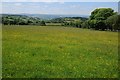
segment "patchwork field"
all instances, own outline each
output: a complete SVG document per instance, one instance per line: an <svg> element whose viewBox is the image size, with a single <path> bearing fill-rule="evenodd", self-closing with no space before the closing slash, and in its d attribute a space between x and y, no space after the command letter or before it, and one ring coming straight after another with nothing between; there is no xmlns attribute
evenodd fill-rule
<svg viewBox="0 0 120 80"><path fill-rule="evenodd" d="M3 78L116 78L118 77L117 73L118 73L117 67L118 68L117 62L118 64L118 34L117 32L97 31L85 29L82 29L78 28L54 26L55 27L49 26L3 26L2 33L3 37L2 42L2 62L3 60L2 69L2 74Z"/></svg>

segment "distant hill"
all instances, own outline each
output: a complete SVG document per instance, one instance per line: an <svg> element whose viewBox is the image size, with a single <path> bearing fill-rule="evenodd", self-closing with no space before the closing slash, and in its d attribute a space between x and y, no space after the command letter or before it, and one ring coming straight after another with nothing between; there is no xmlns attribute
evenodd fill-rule
<svg viewBox="0 0 120 80"><path fill-rule="evenodd" d="M48 20L56 18L67 17L83 17L88 18L90 16L86 15L62 15L50 14L23 14L21 15L26 15L32 17L38 17L42 19L47 19Z"/></svg>
<svg viewBox="0 0 120 80"><path fill-rule="evenodd" d="M48 20L56 18L69 17L81 17L88 18L90 16L86 15L64 15L52 14L29 14L23 13L25 14L2 14L5 15L20 15L18 16L22 15L32 17L37 17L43 20Z"/></svg>

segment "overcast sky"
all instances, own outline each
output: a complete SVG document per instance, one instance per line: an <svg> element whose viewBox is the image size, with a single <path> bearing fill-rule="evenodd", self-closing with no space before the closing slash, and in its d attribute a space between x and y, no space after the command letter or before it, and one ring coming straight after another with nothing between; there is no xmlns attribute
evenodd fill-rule
<svg viewBox="0 0 120 80"><path fill-rule="evenodd" d="M25 13L34 14L73 14L86 15L90 15L91 11L92 11L97 8L111 8L116 11L118 11L118 2L113 1L109 2L81 2L83 1L77 2L74 0L74 2L71 1L70 3L70 1L68 2L64 0L61 0L60 2L56 0L45 0L47 1L40 0L43 2L35 2L39 0L29 0L29 2L26 1L28 0L24 1L26 0L10 0L12 1L8 0L6 0L2 2L2 13L10 13L14 14L12 13L17 14Z"/></svg>

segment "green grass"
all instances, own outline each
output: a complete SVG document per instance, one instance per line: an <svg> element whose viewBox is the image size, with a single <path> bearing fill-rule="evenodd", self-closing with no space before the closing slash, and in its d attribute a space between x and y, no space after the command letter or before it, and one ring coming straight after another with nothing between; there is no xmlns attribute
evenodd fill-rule
<svg viewBox="0 0 120 80"><path fill-rule="evenodd" d="M39 26L3 26L3 30L2 49L3 51L2 56L3 62L2 66L3 66L2 70L2 74L3 78L117 78L118 76L118 69L117 71L118 65L117 66L118 60L118 34L117 32L113 32L97 31L85 29L67 27L63 27Z"/></svg>
<svg viewBox="0 0 120 80"><path fill-rule="evenodd" d="M61 23L46 23L47 26L61 26L63 24Z"/></svg>

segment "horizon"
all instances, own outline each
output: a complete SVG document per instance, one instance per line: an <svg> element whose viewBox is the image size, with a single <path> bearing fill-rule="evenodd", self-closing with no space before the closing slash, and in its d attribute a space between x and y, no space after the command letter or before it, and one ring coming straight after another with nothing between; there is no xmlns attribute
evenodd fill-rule
<svg viewBox="0 0 120 80"><path fill-rule="evenodd" d="M89 16L91 15L86 15L82 14L84 15L78 14L53 14L55 13L51 14L42 14L36 13L38 14L30 13L0 13L1 14L6 14L10 15L8 14L13 15L64 15L62 16L66 15L70 15L81 16Z"/></svg>
<svg viewBox="0 0 120 80"><path fill-rule="evenodd" d="M2 12L0 14L38 14L53 15L90 15L93 10L97 8L111 8L116 12L118 12L118 3L116 2L63 2L65 3L57 2L46 2L48 3L44 2L3 2L2 5Z"/></svg>

